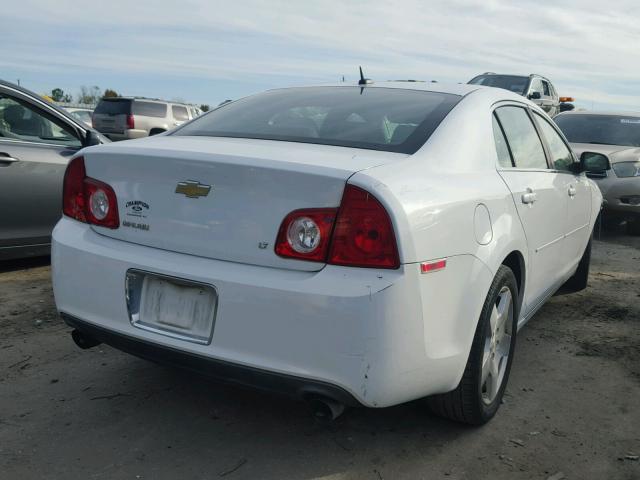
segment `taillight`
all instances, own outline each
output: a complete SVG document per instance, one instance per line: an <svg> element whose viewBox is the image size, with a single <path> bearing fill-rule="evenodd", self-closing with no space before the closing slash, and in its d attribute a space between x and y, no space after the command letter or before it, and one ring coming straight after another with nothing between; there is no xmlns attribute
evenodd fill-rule
<svg viewBox="0 0 640 480"><path fill-rule="evenodd" d="M116 194L108 184L86 176L86 172L83 157L77 157L70 162L66 170L63 183L63 214L82 222L114 229L119 228L119 219Z"/></svg>
<svg viewBox="0 0 640 480"><path fill-rule="evenodd" d="M400 265L395 235L390 217L383 206L373 195L362 189L348 184L345 189L334 229L328 260L329 264L363 267L371 267L395 269Z"/></svg>
<svg viewBox="0 0 640 480"><path fill-rule="evenodd" d="M134 129L135 127L134 117L132 114L128 114L126 118L126 123L127 129Z"/></svg>
<svg viewBox="0 0 640 480"><path fill-rule="evenodd" d="M400 265L394 230L388 214L380 202L365 190L351 185L346 185L340 209L315 209L299 210L289 213L281 224L276 243L275 251L279 256L347 266L396 269Z"/></svg>
<svg viewBox="0 0 640 480"><path fill-rule="evenodd" d="M331 232L337 212L335 209L315 209L297 210L288 214L282 223L277 238L275 250L278 255L285 257L295 258L313 261L325 262L330 240Z"/></svg>

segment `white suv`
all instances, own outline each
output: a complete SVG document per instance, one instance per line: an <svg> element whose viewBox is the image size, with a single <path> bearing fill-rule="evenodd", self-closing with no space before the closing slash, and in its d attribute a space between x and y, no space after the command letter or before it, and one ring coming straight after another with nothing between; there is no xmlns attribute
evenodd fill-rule
<svg viewBox="0 0 640 480"><path fill-rule="evenodd" d="M103 98L96 107L92 119L93 127L113 140L123 140L150 136L167 131L183 123L196 117L202 113L200 109L194 106L185 104L141 98L115 97L117 98Z"/></svg>

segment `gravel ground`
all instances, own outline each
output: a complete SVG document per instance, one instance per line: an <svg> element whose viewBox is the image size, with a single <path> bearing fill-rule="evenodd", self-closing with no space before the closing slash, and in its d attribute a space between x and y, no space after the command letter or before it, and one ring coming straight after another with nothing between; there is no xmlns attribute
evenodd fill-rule
<svg viewBox="0 0 640 480"><path fill-rule="evenodd" d="M354 409L329 426L314 422L303 403L217 384L123 354L105 346L81 352L71 341L68 328L57 317L52 296L49 267L45 259L0 264L0 479L82 478L131 479L419 479L640 479L640 313L640 239L610 233L594 245L590 287L582 293L554 297L519 334L516 356L504 404L493 422L481 428L468 428L431 417L421 401L383 410Z"/></svg>

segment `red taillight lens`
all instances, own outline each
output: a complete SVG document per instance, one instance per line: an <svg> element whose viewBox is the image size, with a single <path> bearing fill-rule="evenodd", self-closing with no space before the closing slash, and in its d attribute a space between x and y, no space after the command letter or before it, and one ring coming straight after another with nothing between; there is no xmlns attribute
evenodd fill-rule
<svg viewBox="0 0 640 480"><path fill-rule="evenodd" d="M86 208L86 217L89 223L113 229L119 228L119 219L116 194L108 184L87 177L84 182L84 191Z"/></svg>
<svg viewBox="0 0 640 480"><path fill-rule="evenodd" d="M83 157L77 157L70 162L65 173L63 185L63 214L82 222L114 229L119 228L119 219L116 196L114 190L106 183L87 177Z"/></svg>
<svg viewBox="0 0 640 480"><path fill-rule="evenodd" d="M351 185L347 184L337 218L327 263L341 265L363 267L371 267L395 269L400 265L394 230L388 214L383 206L374 196L362 189Z"/></svg>
<svg viewBox="0 0 640 480"><path fill-rule="evenodd" d="M331 233L337 210L338 209L313 209L297 210L287 215L281 224L276 243L275 252L281 256L319 262L325 262L329 245Z"/></svg>
<svg viewBox="0 0 640 480"><path fill-rule="evenodd" d="M68 164L64 177L63 186L63 214L82 222L87 222L85 214L84 180L86 176L84 161L83 157L77 157Z"/></svg>
<svg viewBox="0 0 640 480"><path fill-rule="evenodd" d="M134 117L132 114L128 114L126 118L126 121L127 129L134 129L135 127Z"/></svg>
<svg viewBox="0 0 640 480"><path fill-rule="evenodd" d="M364 190L348 184L344 192L340 209L315 209L299 210L289 213L281 225L276 242L275 251L279 256L346 266L397 269L400 265L394 230L388 214L380 202L373 196Z"/></svg>

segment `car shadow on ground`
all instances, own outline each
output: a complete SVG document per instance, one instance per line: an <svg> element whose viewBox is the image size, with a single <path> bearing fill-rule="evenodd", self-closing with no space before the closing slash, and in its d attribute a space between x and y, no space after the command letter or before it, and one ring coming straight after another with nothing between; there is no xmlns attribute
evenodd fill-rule
<svg viewBox="0 0 640 480"><path fill-rule="evenodd" d="M34 257L10 260L0 261L0 273L10 272L14 271L23 270L45 266L50 265L51 261L49 256L42 257Z"/></svg>
<svg viewBox="0 0 640 480"><path fill-rule="evenodd" d="M107 347L99 347L105 352L87 351L77 358L83 365L62 382L77 382L73 397L53 408L75 409L74 417L83 425L64 428L49 426L62 433L58 447L70 452L59 452L63 459L74 455L90 444L97 450L108 450L112 461L127 465L127 473L138 473L147 478L164 478L168 471L153 473L156 465L167 465L167 456L178 459L181 467L173 472L184 478L201 478L203 463L209 465L209 478L221 477L274 479L291 478L318 478L348 472L356 478L376 478L376 472L395 470L395 465L442 452L447 444L465 435L479 434L480 430L452 423L430 415L423 400L385 409L350 408L334 422L319 421L313 417L307 403L298 400L227 384L191 373L155 364L116 352ZM105 476L123 471L110 467L107 461ZM94 360L102 357L109 365L102 368Z"/></svg>

